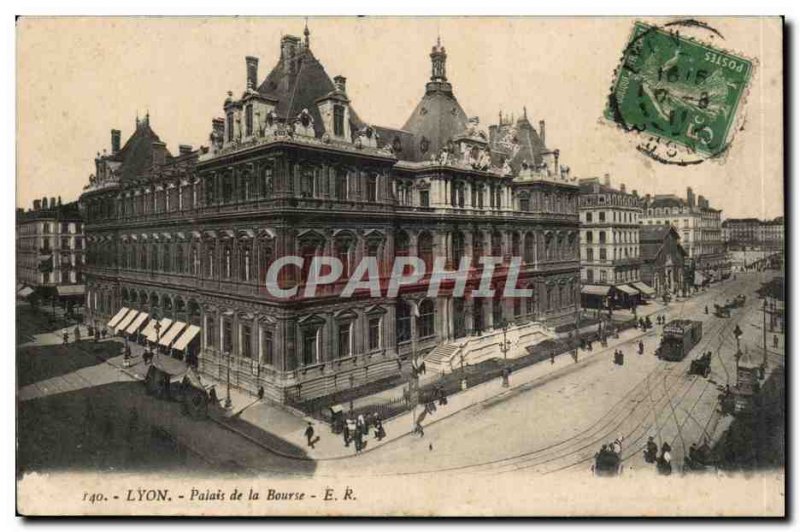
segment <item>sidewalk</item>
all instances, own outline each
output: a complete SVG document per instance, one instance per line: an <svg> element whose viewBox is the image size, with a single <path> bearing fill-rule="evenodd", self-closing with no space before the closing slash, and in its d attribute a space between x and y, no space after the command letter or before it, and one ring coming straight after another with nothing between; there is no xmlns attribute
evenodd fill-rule
<svg viewBox="0 0 800 532"><path fill-rule="evenodd" d="M251 396L231 389L231 398L233 405L232 416L214 419L219 423L273 452L284 454L286 450L271 447L271 442L259 437L266 433L279 438L304 449L308 457L315 460L329 460L346 458L355 455L354 445L345 448L343 436L332 434L329 426L310 417L294 415L281 407L257 400ZM620 339L609 339L608 347L591 351L580 351L578 364L569 356L558 356L553 363L541 362L516 371L512 374L511 385L507 388L502 388L500 380L496 379L476 385L462 392L448 396L448 404L437 408L436 412L426 416L423 428L454 415L465 409L489 400L499 400L545 378L567 373L581 367L589 360L601 356L608 356L617 346L640 337L656 335L656 329L643 333L636 328L620 333ZM364 440L369 443L362 452L369 452L413 433L415 415L421 414L424 408L420 406L413 412L406 412L382 422L387 435L380 443L371 434ZM316 441L313 448L308 447L304 433L310 421L314 428ZM295 458L301 458L295 452L284 455ZM223 391L217 395L224 399L224 384Z"/></svg>

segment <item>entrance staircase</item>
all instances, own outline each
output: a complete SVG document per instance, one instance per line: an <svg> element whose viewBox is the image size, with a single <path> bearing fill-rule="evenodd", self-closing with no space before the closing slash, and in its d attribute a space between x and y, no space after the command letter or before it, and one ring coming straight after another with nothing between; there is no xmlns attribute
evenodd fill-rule
<svg viewBox="0 0 800 532"><path fill-rule="evenodd" d="M440 344L425 356L426 370L432 374L446 374L458 369L462 364L467 365L474 364L494 358L500 358L504 357L501 347L504 337L502 329L494 329L477 336L472 336ZM510 343L507 358L515 358L527 354L526 348L539 343L547 339L553 339L557 337L555 331L540 322L533 322L519 325L512 325L506 332L505 339Z"/></svg>

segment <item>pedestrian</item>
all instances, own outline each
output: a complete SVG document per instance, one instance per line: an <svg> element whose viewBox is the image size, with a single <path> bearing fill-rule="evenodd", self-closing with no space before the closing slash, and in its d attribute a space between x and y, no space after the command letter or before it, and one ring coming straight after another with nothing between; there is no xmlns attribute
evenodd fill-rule
<svg viewBox="0 0 800 532"><path fill-rule="evenodd" d="M349 444L355 436L356 428L356 423L353 418L348 416L346 420L344 428L345 446L349 446Z"/></svg>
<svg viewBox="0 0 800 532"><path fill-rule="evenodd" d="M555 361L555 354L552 350L550 353L550 357L551 365L553 365Z"/></svg>
<svg viewBox="0 0 800 532"><path fill-rule="evenodd" d="M424 436L424 431L422 426L418 421L415 426L414 433L419 435L420 438Z"/></svg>
<svg viewBox="0 0 800 532"><path fill-rule="evenodd" d="M69 341L69 333L65 330L64 329L62 336L63 341L63 345L67 345Z"/></svg>
<svg viewBox="0 0 800 532"><path fill-rule="evenodd" d="M777 335L773 335L773 347L777 349L779 344L779 341Z"/></svg>
<svg viewBox="0 0 800 532"><path fill-rule="evenodd" d="M78 325L76 325L74 331L75 341L76 343L80 342L81 337L80 330Z"/></svg>
<svg viewBox="0 0 800 532"><path fill-rule="evenodd" d="M104 340L107 334L107 329L104 327L101 332L101 338Z"/></svg>
<svg viewBox="0 0 800 532"><path fill-rule="evenodd" d="M99 341L100 337L100 333L98 329L96 327L93 331L94 341L96 343Z"/></svg>
<svg viewBox="0 0 800 532"><path fill-rule="evenodd" d="M644 351L644 346L642 341L640 340L638 344L638 351L639 355L642 355Z"/></svg>
<svg viewBox="0 0 800 532"><path fill-rule="evenodd" d="M314 429L311 422L310 423L309 421L306 429L304 433L307 439L307 445L312 448L314 448Z"/></svg>
<svg viewBox="0 0 800 532"><path fill-rule="evenodd" d="M358 415L356 424L357 426L357 430L363 433L366 432L366 424L365 419L363 413Z"/></svg>
<svg viewBox="0 0 800 532"><path fill-rule="evenodd" d="M706 305L704 309L705 314L707 315L708 313L708 306Z"/></svg>
<svg viewBox="0 0 800 532"><path fill-rule="evenodd" d="M384 437L385 439L386 434L381 421L379 419L376 424L375 433L375 438L379 441L381 441Z"/></svg>
<svg viewBox="0 0 800 532"><path fill-rule="evenodd" d="M361 430L357 428L354 436L355 450L357 454L361 452L364 446L363 436L364 435Z"/></svg>

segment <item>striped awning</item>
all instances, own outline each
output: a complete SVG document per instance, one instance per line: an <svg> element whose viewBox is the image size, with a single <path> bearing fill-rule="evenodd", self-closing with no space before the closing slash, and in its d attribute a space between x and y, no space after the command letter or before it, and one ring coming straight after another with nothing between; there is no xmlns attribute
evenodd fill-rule
<svg viewBox="0 0 800 532"><path fill-rule="evenodd" d="M151 342L156 342L166 333L173 321L168 318L163 318L158 322L159 326L158 331L157 331L154 323L151 329L148 323L147 332L143 335Z"/></svg>
<svg viewBox="0 0 800 532"><path fill-rule="evenodd" d="M145 312L141 312L130 324L125 330L126 333L131 334L135 333L142 325L149 316L149 314Z"/></svg>
<svg viewBox="0 0 800 532"><path fill-rule="evenodd" d="M173 349L180 350L184 350L188 345L200 331L200 327L193 325L189 325L187 329L183 332L173 345Z"/></svg>
<svg viewBox="0 0 800 532"><path fill-rule="evenodd" d="M119 333L125 330L133 321L138 315L139 311L135 310L131 310L117 325L114 332Z"/></svg>
<svg viewBox="0 0 800 532"><path fill-rule="evenodd" d="M166 332L162 334L160 339L158 343L163 346L169 347L181 331L185 328L186 324L184 322L176 321L172 325Z"/></svg>
<svg viewBox="0 0 800 532"><path fill-rule="evenodd" d="M119 322L130 310L126 307L122 307L111 319L106 325L110 328L114 328Z"/></svg>
<svg viewBox="0 0 800 532"><path fill-rule="evenodd" d="M638 295L639 291L629 285L623 284L621 285L617 285L615 288L628 295L633 296Z"/></svg>
<svg viewBox="0 0 800 532"><path fill-rule="evenodd" d="M583 285L581 288L581 294L600 296L608 296L610 291L611 287L606 285Z"/></svg>
<svg viewBox="0 0 800 532"><path fill-rule="evenodd" d="M655 290L644 282L637 281L630 284L642 293L646 295L655 295Z"/></svg>

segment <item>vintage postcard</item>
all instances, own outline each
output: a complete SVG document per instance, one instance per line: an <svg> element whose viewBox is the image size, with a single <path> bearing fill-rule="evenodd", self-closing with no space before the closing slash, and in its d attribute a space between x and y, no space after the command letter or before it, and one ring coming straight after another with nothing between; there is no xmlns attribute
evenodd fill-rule
<svg viewBox="0 0 800 532"><path fill-rule="evenodd" d="M785 516L786 443L783 20L779 17L306 17L289 18L117 17L22 17L17 20L16 331L17 512L27 516L121 515L202 516Z"/></svg>

